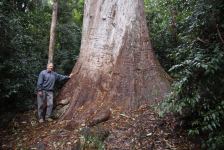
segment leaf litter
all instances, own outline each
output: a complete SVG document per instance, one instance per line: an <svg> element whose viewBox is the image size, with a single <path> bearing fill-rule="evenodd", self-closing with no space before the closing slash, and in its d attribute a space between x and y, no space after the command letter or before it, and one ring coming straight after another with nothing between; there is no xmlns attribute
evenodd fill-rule
<svg viewBox="0 0 224 150"><path fill-rule="evenodd" d="M88 137L96 137L96 139L100 140L103 145L103 149L114 150L155 150L184 150L193 149L194 145L189 139L184 129L175 127L178 123L178 122L173 115L167 115L162 118L151 108L147 106L141 106L138 110L127 113L122 112L119 110L113 109L112 117L108 120L90 127L84 125L78 126L75 129L69 130L65 128L69 121L63 121L59 122L55 120L51 122L38 123L36 116L36 111L29 111L21 114L17 114L15 117L5 129L0 129L0 139L1 149L47 149L63 149L67 150L72 149L99 149L93 142L85 140Z"/></svg>

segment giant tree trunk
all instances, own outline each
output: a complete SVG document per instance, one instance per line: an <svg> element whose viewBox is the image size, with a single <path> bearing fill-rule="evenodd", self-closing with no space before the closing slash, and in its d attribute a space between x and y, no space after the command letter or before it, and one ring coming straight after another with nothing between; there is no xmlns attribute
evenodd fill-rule
<svg viewBox="0 0 224 150"><path fill-rule="evenodd" d="M58 100L67 99L70 101L70 106L61 119L75 119L83 122L93 117L101 112L114 109L115 108L124 111L134 110L143 104L153 104L157 103L164 98L168 91L170 86L169 77L161 67L154 54L152 48L149 38L144 12L144 7L143 0L85 0L82 40L79 59L73 70L74 76L67 83L59 95Z"/></svg>
<svg viewBox="0 0 224 150"><path fill-rule="evenodd" d="M54 0L53 3L52 18L51 26L50 31L50 36L49 47L48 62L49 63L53 63L54 50L55 46L56 30L57 19L58 5L58 0Z"/></svg>

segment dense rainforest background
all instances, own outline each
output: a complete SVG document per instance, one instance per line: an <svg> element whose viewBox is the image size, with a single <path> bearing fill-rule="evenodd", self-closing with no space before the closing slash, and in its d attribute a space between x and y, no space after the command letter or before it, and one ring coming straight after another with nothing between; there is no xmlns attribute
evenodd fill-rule
<svg viewBox="0 0 224 150"><path fill-rule="evenodd" d="M165 101L156 108L161 115L171 112L175 114L180 120L180 125L186 129L190 137L196 137L202 143L202 147L212 149L220 149L224 147L224 132L223 128L224 112L224 93L223 89L224 81L224 19L224 2L220 0L145 0L145 9L149 32L155 52L161 64L174 80L170 94ZM0 110L2 121L1 127L10 120L16 112L30 109L34 109L36 83L39 72L46 67L48 51L48 47L52 9L52 2L48 0L1 0L0 3L0 95ZM59 1L59 7L55 53L54 60L57 72L64 74L69 74L77 59L79 52L81 37L83 10L84 0L68 0L66 1Z"/></svg>
<svg viewBox="0 0 224 150"><path fill-rule="evenodd" d="M49 38L52 9L52 1L31 0L11 0L13 1L4 0L0 2L1 12L0 27L1 37L0 41L1 45L0 57L1 65L1 75L0 79L1 95L1 110L13 110L14 108L22 110L29 106L33 102L32 98L35 97L36 80L39 74L40 70L45 69L47 64L48 54ZM61 1L59 8L57 30L57 42L55 48L55 63L56 70L62 74L69 74L75 62L79 52L82 20L83 1L74 1L70 0L65 3Z"/></svg>

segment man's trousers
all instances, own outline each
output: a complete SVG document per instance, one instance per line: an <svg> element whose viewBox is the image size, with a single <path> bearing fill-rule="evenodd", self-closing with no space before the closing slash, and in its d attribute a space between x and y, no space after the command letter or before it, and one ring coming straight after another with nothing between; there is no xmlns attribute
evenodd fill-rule
<svg viewBox="0 0 224 150"><path fill-rule="evenodd" d="M43 89L42 94L42 95L37 94L37 98L38 110L38 115L39 119L49 118L51 115L53 107L53 92L51 91L44 91ZM46 116L44 116L44 112L46 105L47 107L46 112Z"/></svg>

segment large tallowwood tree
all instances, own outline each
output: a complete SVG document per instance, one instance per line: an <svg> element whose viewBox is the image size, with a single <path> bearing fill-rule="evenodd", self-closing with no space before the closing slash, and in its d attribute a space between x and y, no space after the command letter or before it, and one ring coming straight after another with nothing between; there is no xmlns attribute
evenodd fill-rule
<svg viewBox="0 0 224 150"><path fill-rule="evenodd" d="M144 4L143 0L86 0L84 4L84 17L80 55L76 64L72 72L74 73L73 77L66 84L58 96L58 100L62 100L66 99L70 101L69 107L62 117L62 119L71 120L76 120L80 122L84 122L108 110L117 109L123 111L127 111L135 109L144 104L153 104L159 102L166 95L169 90L170 84L169 77L164 71L160 65L152 49L148 32L144 11Z"/></svg>

